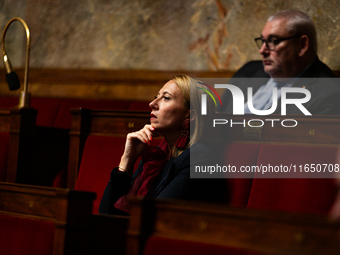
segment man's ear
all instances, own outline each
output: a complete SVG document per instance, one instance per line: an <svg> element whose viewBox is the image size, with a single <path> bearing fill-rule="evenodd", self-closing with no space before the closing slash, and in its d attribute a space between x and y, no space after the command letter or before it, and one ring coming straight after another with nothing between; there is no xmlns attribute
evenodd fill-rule
<svg viewBox="0 0 340 255"><path fill-rule="evenodd" d="M300 39L300 43L299 56L301 57L305 55L309 48L309 39L307 35L303 35Z"/></svg>

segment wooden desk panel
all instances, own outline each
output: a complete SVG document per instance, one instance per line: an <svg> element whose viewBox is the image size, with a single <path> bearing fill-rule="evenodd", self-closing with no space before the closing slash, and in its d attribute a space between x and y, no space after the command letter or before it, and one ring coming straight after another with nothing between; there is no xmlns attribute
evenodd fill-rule
<svg viewBox="0 0 340 255"><path fill-rule="evenodd" d="M282 144L313 145L317 146L321 145L330 146L336 146L340 145L340 116L315 116L287 115L285 118L280 115L271 115L268 117L261 117L253 115L238 116L234 116L230 114L220 114L215 115L215 119L228 120L228 124L218 124L214 129L214 134L213 139L221 139L230 142L238 142L267 143ZM287 121L291 118L297 122L297 127L285 127L281 124L283 120L285 126L294 126L296 123L292 121ZM231 127L230 124L230 120L239 123L246 123L244 124L236 124ZM275 119L274 123L272 128L272 121L265 121L268 119ZM248 122L251 126L262 125L262 127L249 127ZM257 120L262 120L263 122L255 121Z"/></svg>
<svg viewBox="0 0 340 255"><path fill-rule="evenodd" d="M271 254L338 254L340 247L340 223L331 223L327 218L307 215L278 212L261 211L246 209L232 208L222 205L188 201L160 200L151 200L134 198L130 201L132 205L127 244L127 254L141 254L148 238L152 236L170 238L175 246L177 240L191 241L209 244L213 244L253 251L265 252Z"/></svg>
<svg viewBox="0 0 340 255"><path fill-rule="evenodd" d="M39 220L54 222L56 228L54 246L54 255L71 254L89 254L89 240L88 231L91 225L92 208L92 204L95 197L94 193L51 188L17 184L11 183L0 183L0 214L9 215L15 217L31 218Z"/></svg>

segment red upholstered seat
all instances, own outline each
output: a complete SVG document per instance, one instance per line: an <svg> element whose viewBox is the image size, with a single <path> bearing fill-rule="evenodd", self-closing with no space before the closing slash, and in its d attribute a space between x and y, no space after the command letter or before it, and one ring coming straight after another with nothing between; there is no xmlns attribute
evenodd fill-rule
<svg viewBox="0 0 340 255"><path fill-rule="evenodd" d="M231 144L226 144L223 153L224 165L228 165L235 166L237 170L242 166L249 166L256 165L260 146L259 144L230 143ZM230 205L240 207L246 207L247 205L253 179L251 178L228 178L228 185L230 188Z"/></svg>
<svg viewBox="0 0 340 255"><path fill-rule="evenodd" d="M5 255L51 255L53 254L55 227L54 223L40 220L17 217L5 215L0 215L0 253Z"/></svg>
<svg viewBox="0 0 340 255"><path fill-rule="evenodd" d="M123 154L126 137L111 137L93 136L89 136L86 142L83 154L75 189L78 190L95 192L97 196L94 202L93 211L94 215L98 213L99 205L106 186L110 178L110 174L113 168L119 165L121 155Z"/></svg>
<svg viewBox="0 0 340 255"><path fill-rule="evenodd" d="M5 132L0 132L0 181L5 181L6 179L6 174L8 157L9 147L10 134Z"/></svg>
<svg viewBox="0 0 340 255"><path fill-rule="evenodd" d="M256 177L261 177L261 173L256 173L253 183L247 208L288 211L305 213L322 214L326 214L329 210L334 200L336 193L336 187L333 179L313 179L309 178L297 179L299 178L291 179L280 178L270 179L262 179ZM262 145L259 154L258 164L267 165L278 166L282 164L288 165L292 164L297 166L307 164L338 164L338 149L334 147L309 147L299 146L277 145Z"/></svg>
<svg viewBox="0 0 340 255"><path fill-rule="evenodd" d="M159 237L150 237L146 244L143 255L174 255L172 254L181 255L193 254L198 255L226 255L224 254L233 255L259 255L264 253L235 248L220 245L212 244L183 240L179 240L171 238Z"/></svg>

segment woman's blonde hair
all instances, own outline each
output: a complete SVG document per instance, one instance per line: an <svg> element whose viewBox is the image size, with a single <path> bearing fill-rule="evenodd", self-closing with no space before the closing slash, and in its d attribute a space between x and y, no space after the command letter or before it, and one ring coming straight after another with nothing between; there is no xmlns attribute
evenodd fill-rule
<svg viewBox="0 0 340 255"><path fill-rule="evenodd" d="M215 109L213 103L212 105L212 100L208 97L207 115L201 115L201 96L204 92L203 90L198 88L204 88L203 83L187 75L182 74L180 75L173 76L171 80L173 80L176 84L182 93L186 102L187 109L190 109L190 138L188 143L187 148L191 146L200 140L203 136L208 125L207 120L209 116L211 117ZM181 152L177 152L174 156L177 154L179 155Z"/></svg>

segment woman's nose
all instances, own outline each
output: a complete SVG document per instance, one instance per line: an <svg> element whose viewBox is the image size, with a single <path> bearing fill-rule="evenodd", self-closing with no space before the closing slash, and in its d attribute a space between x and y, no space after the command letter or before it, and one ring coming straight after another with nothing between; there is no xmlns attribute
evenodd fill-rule
<svg viewBox="0 0 340 255"><path fill-rule="evenodd" d="M156 102L157 98L154 99L154 100L149 103L149 107L153 109L155 108L156 104Z"/></svg>

